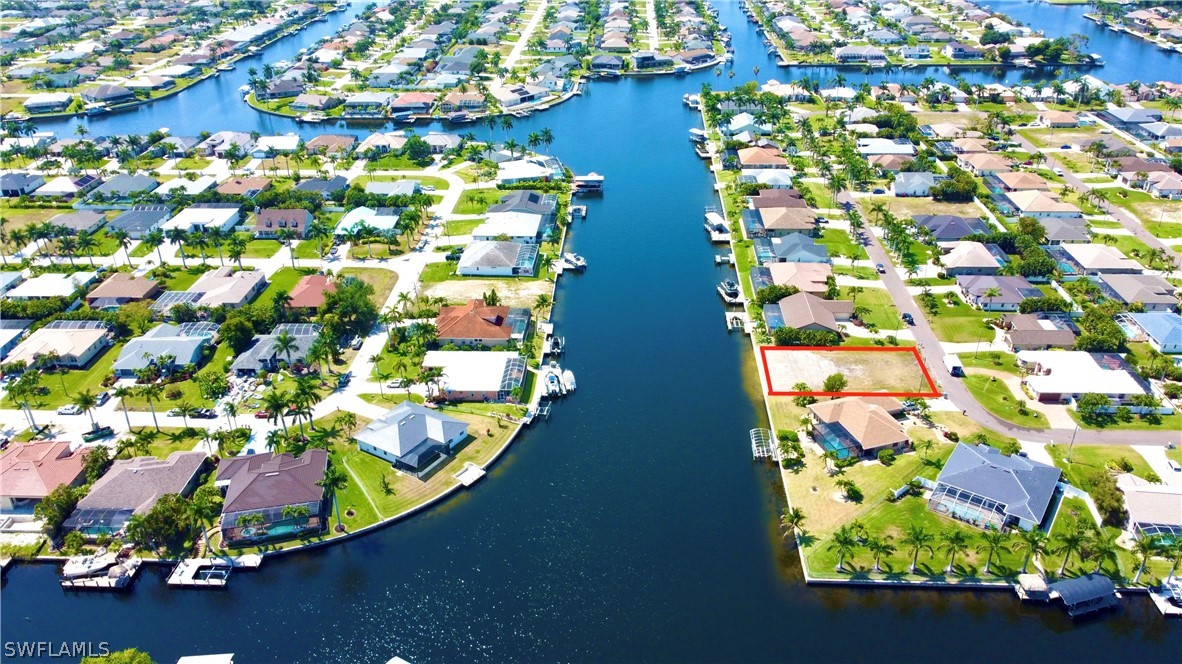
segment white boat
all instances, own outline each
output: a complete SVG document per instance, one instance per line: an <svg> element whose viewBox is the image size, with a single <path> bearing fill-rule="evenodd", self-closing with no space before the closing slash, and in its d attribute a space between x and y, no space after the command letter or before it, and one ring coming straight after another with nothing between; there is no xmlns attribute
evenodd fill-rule
<svg viewBox="0 0 1182 664"><path fill-rule="evenodd" d="M73 556L66 561L62 571L62 578L69 579L92 576L116 564L117 560L115 553L105 552L97 555L92 554Z"/></svg>
<svg viewBox="0 0 1182 664"><path fill-rule="evenodd" d="M551 372L547 372L546 377L546 386L547 394L553 396L560 395L563 393L560 379L558 375Z"/></svg>
<svg viewBox="0 0 1182 664"><path fill-rule="evenodd" d="M248 85L243 85L239 87L238 91L243 94L247 94L251 91L251 87Z"/></svg>
<svg viewBox="0 0 1182 664"><path fill-rule="evenodd" d="M689 131L690 140L695 143L703 143L707 142L709 135L704 129L692 128Z"/></svg>
<svg viewBox="0 0 1182 664"><path fill-rule="evenodd" d="M701 103L699 95L689 94L683 95L683 103L690 108L696 110L701 109Z"/></svg>
<svg viewBox="0 0 1182 664"><path fill-rule="evenodd" d="M586 175L576 176L573 179L575 193L597 193L602 191L605 179L604 176L592 172Z"/></svg>
<svg viewBox="0 0 1182 664"><path fill-rule="evenodd" d="M568 369L563 371L562 376L562 381L566 391L568 392L574 392L576 388L575 378L573 372Z"/></svg>
<svg viewBox="0 0 1182 664"><path fill-rule="evenodd" d="M587 265L585 258L571 252L563 253L563 258L570 268L578 270L585 269Z"/></svg>
<svg viewBox="0 0 1182 664"><path fill-rule="evenodd" d="M224 63L217 65L216 70L224 72L232 71L235 69L235 65L231 63Z"/></svg>
<svg viewBox="0 0 1182 664"><path fill-rule="evenodd" d="M104 113L108 111L107 105L102 102L89 102L84 107L84 111L86 115L91 116Z"/></svg>
<svg viewBox="0 0 1182 664"><path fill-rule="evenodd" d="M328 117L324 114L319 112L309 112L297 117L297 122L314 123L322 122Z"/></svg>

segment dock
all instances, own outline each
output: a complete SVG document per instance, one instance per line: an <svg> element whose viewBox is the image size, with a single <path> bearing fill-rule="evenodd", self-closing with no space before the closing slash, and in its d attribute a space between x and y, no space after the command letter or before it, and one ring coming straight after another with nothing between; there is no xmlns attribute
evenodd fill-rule
<svg viewBox="0 0 1182 664"><path fill-rule="evenodd" d="M263 557L258 554L248 554L243 556L231 557L192 559L185 559L180 562L168 577L168 585L174 587L201 588L211 588L220 589L225 587L233 569L256 569L261 566Z"/></svg>
<svg viewBox="0 0 1182 664"><path fill-rule="evenodd" d="M754 332L754 323L745 312L729 311L725 313L725 323L728 331L741 331L749 335Z"/></svg>
<svg viewBox="0 0 1182 664"><path fill-rule="evenodd" d="M124 590L129 589L142 565L142 560L138 558L128 558L117 564L93 575L73 578L63 578L60 582L61 588L73 590Z"/></svg>
<svg viewBox="0 0 1182 664"><path fill-rule="evenodd" d="M1107 577L1096 573L1092 573L1059 581L1049 585L1050 598L1062 600L1069 617L1075 618L1118 606L1119 596L1112 581Z"/></svg>
<svg viewBox="0 0 1182 664"><path fill-rule="evenodd" d="M729 295L721 286L717 286L716 290L720 296L727 305L740 306L746 304L746 298L741 293L737 295Z"/></svg>
<svg viewBox="0 0 1182 664"><path fill-rule="evenodd" d="M478 465L470 461L465 463L463 468L458 472L453 475L464 487L469 487L485 476L486 472Z"/></svg>
<svg viewBox="0 0 1182 664"><path fill-rule="evenodd" d="M749 435L754 459L776 458L776 450L772 433L770 430L761 428L750 429Z"/></svg>
<svg viewBox="0 0 1182 664"><path fill-rule="evenodd" d="M724 255L722 254L715 255L714 260L715 265L736 265L736 260L732 252Z"/></svg>
<svg viewBox="0 0 1182 664"><path fill-rule="evenodd" d="M1151 600L1164 617L1171 618L1182 618L1182 577L1170 577L1159 587L1148 590L1148 594Z"/></svg>
<svg viewBox="0 0 1182 664"><path fill-rule="evenodd" d="M586 219L587 215L587 206L583 205L570 206L570 213L572 218L577 217L584 219Z"/></svg>

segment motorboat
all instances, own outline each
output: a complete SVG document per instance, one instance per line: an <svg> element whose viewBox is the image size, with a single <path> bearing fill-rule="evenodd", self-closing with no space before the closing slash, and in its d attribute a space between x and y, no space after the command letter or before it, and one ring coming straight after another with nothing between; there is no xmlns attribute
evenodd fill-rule
<svg viewBox="0 0 1182 664"><path fill-rule="evenodd" d="M739 293L739 285L732 280L725 280L718 285L725 294L731 297L737 297Z"/></svg>
<svg viewBox="0 0 1182 664"><path fill-rule="evenodd" d="M116 564L117 560L116 554L111 552L104 552L100 554L89 554L73 556L66 561L62 571L62 577L66 579L72 579L93 576L107 569Z"/></svg>

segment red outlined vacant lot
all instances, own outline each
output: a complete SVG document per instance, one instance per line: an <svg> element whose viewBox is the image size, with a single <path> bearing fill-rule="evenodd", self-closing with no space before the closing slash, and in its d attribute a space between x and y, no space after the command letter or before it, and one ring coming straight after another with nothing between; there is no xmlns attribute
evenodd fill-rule
<svg viewBox="0 0 1182 664"><path fill-rule="evenodd" d="M837 397L860 396L888 396L906 398L937 397L941 395L916 347L807 347L761 346L760 353L769 396L822 396ZM849 382L844 390L837 392L822 391L826 377L840 372ZM810 389L805 390L798 387L802 382Z"/></svg>

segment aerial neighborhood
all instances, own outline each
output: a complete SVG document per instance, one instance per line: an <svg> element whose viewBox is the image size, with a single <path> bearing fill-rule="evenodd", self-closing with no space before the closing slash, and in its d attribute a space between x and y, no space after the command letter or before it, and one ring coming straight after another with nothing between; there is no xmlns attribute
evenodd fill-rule
<svg viewBox="0 0 1182 664"><path fill-rule="evenodd" d="M779 462L789 505L781 518L786 537L801 535L800 553L808 579L908 579L954 584L966 580L1014 584L1027 599L1074 576L1099 570L1101 599L1067 603L1068 612L1083 612L1112 601L1102 584L1152 585L1168 577L1182 528L1179 435L1182 425L1182 326L1177 289L1182 285L1176 240L1182 233L1182 158L1170 136L1182 130L1174 116L1182 90L1173 83L1114 85L1087 75L1053 88L936 83L845 86L842 81L751 82L721 93L708 85L683 101L702 112L703 128L689 130L695 152L709 163L719 186L720 206L706 208L708 240L727 249L715 262L734 265L738 278L719 284L729 328L750 333L772 427L751 431L753 454ZM1132 447L1152 439L1165 448Z"/></svg>
<svg viewBox="0 0 1182 664"><path fill-rule="evenodd" d="M325 133L312 138L225 131L177 137L162 129L143 136L96 137L27 130L29 119L5 122L4 214L0 230L0 338L2 543L23 556L51 550L84 558L110 552L109 565L66 574L62 583L81 588L126 588L142 561L224 555L250 566L253 555L346 537L401 517L478 480L520 429L576 384L556 362L562 350L548 321L557 275L586 268L582 258L563 250L571 207L572 176L557 158L511 141L488 143L450 133L374 132L365 139ZM224 573L179 564L169 581L181 586L225 583ZM548 130L530 136L539 151L552 137Z"/></svg>

